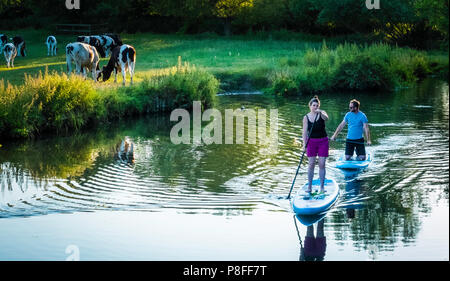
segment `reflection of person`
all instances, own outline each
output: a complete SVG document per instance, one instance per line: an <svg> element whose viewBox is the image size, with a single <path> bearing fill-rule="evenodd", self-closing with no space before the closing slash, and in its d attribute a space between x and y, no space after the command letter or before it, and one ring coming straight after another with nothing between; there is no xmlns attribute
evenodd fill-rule
<svg viewBox="0 0 450 281"><path fill-rule="evenodd" d="M324 183L326 171L325 166L326 158L330 155L328 154L329 148L329 143L325 127L325 121L329 120L327 113L320 109L320 101L316 95L309 101L310 112L303 117L303 143L307 145L307 156L309 161L308 172L308 192L312 192L312 181L314 174L314 170L317 155L319 158L319 168L320 188L320 192L324 192ZM309 138L310 138L308 143L308 133L310 132Z"/></svg>
<svg viewBox="0 0 450 281"><path fill-rule="evenodd" d="M324 235L324 219L323 219L317 223L317 232L315 237L314 234L314 227L315 226L311 225L307 227L307 233L305 237L303 252L302 258L306 261L323 261L325 256L326 248L326 238Z"/></svg>
<svg viewBox="0 0 450 281"><path fill-rule="evenodd" d="M342 129L348 124L348 130L346 144L345 154L346 160L350 160L354 153L356 148L357 159L362 161L366 159L366 153L364 144L363 131L367 139L367 144L371 146L370 134L368 120L365 114L359 110L360 106L360 102L355 99L350 101L349 108L350 111L345 115L344 119L337 128L335 132L331 138L334 141Z"/></svg>

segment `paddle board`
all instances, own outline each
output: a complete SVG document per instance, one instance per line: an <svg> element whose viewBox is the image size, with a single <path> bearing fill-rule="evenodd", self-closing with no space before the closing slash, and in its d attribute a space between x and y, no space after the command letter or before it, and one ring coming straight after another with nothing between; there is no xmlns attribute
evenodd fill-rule
<svg viewBox="0 0 450 281"><path fill-rule="evenodd" d="M295 196L292 201L292 207L295 213L301 215L311 215L320 213L325 211L329 209L335 202L338 197L339 193L339 189L338 185L335 180L331 179L325 179L324 188L326 192L322 194L318 194L320 189L320 179L316 179L312 181L312 192L310 196L307 192L308 186L308 182L300 188Z"/></svg>
<svg viewBox="0 0 450 281"><path fill-rule="evenodd" d="M336 168L345 169L349 169L354 170L359 169L363 169L368 167L372 161L372 157L370 153L366 155L366 160L361 161L355 159L357 158L353 157L349 160L345 160L345 155L342 155L339 159L336 164Z"/></svg>

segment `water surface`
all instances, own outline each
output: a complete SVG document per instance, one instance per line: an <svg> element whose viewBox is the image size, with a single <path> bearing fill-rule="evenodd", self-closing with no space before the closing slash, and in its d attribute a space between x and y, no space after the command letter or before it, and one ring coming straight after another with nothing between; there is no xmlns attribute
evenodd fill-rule
<svg viewBox="0 0 450 281"><path fill-rule="evenodd" d="M261 94L232 94L219 96L217 109L278 109L279 124L278 151L265 144L223 145L174 145L170 140L170 130L174 123L165 115L161 115L119 122L70 137L55 137L34 141L2 143L0 154L0 260L63 260L67 258L66 247L75 244L80 250L80 259L133 260L290 260L305 259L306 236L317 235L318 222L308 228L307 223L294 217L287 196L303 148L293 140L300 137L303 119L310 97L286 98L269 97ZM349 173L333 167L343 151L344 143L332 142L327 167L327 176L336 179L342 191L335 207L326 214L322 224L326 245L324 260L449 260L448 190L449 182L449 95L448 84L428 79L417 87L393 93L331 93L321 95L322 107L331 116L326 128L330 136L345 115L350 98L361 100L361 109L369 118L373 146L368 148L374 156L372 166L358 173ZM135 163L120 162L115 156L116 146L125 138L131 139L135 148ZM307 180L305 160L297 178L298 186ZM345 137L345 129L339 139Z"/></svg>

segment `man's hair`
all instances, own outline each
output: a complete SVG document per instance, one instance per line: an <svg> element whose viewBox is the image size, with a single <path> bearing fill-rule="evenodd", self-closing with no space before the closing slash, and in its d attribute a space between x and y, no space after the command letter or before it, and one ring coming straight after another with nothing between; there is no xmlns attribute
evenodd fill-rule
<svg viewBox="0 0 450 281"><path fill-rule="evenodd" d="M360 102L358 100L354 99L353 98L350 102L354 107L359 109L360 105Z"/></svg>

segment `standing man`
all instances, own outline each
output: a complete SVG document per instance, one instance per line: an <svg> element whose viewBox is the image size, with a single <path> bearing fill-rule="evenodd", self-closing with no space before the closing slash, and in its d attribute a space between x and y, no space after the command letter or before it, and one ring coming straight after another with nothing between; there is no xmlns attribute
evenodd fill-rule
<svg viewBox="0 0 450 281"><path fill-rule="evenodd" d="M366 153L365 149L363 133L364 133L367 139L367 144L371 145L370 133L369 128L368 120L365 114L359 110L360 106L360 102L355 99L350 101L349 108L350 111L345 115L344 120L340 124L331 138L334 141L343 128L348 124L348 129L345 152L346 160L350 160L354 153L356 148L356 152L358 160L362 161L366 159Z"/></svg>

